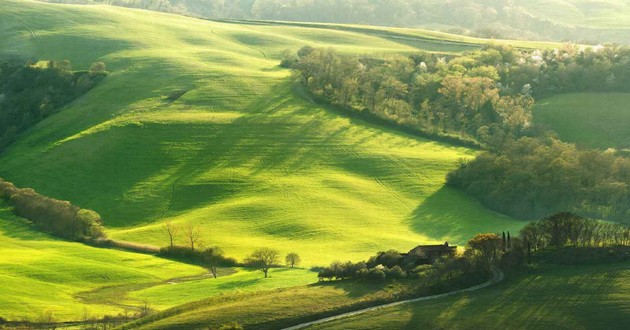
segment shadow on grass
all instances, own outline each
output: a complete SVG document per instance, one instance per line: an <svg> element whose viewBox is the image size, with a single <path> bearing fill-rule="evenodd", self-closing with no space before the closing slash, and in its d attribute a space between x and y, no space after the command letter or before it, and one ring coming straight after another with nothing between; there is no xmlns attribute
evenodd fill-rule
<svg viewBox="0 0 630 330"><path fill-rule="evenodd" d="M554 329L625 329L630 318L630 291L625 284L630 277L630 262L612 265L580 266L568 266L546 265L517 275L493 287L476 292L439 301L416 304L407 307L402 311L411 313L408 320L402 324L405 329L429 328L444 329L459 328L472 329L476 328L491 329L519 328Z"/></svg>
<svg viewBox="0 0 630 330"><path fill-rule="evenodd" d="M448 241L455 244L465 244L470 238L479 233L509 231L516 233L528 222L516 220L507 216L487 210L477 201L463 192L450 187L444 186L428 198L415 209L408 219L408 223L413 230L429 237L436 241Z"/></svg>

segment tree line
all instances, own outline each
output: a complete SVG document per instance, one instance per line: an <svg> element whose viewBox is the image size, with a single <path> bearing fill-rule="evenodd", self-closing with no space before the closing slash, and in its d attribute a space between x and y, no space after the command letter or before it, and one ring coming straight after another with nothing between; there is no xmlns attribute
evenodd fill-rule
<svg viewBox="0 0 630 330"><path fill-rule="evenodd" d="M626 222L630 216L630 159L616 155L611 152L578 149L575 145L563 142L551 137L540 139L524 137L517 140L507 142L500 152L484 152L471 161L462 161L458 168L447 175L447 184L465 191L479 200L488 208L522 219L533 219L563 211L568 211L592 217Z"/></svg>
<svg viewBox="0 0 630 330"><path fill-rule="evenodd" d="M11 204L16 214L29 220L38 228L55 236L75 241L90 241L105 237L102 225L102 220L99 214L91 210L83 209L68 202L51 198L38 194L35 190L28 188L18 188L10 182L4 180L0 178L0 196Z"/></svg>
<svg viewBox="0 0 630 330"><path fill-rule="evenodd" d="M266 247L257 249L240 264L236 259L226 256L221 248L214 246L205 248L202 240L203 234L200 226L189 223L185 225L177 225L169 221L165 221L162 226L163 232L168 241L168 245L160 249L159 255L168 258L199 264L207 267L215 279L218 277L218 269L221 267L231 267L239 265L251 268L257 269L263 272L265 278L267 278L270 269L280 267L280 251ZM301 263L301 258L296 252L290 252L285 257L286 266L293 268ZM177 245L176 242L181 235L179 234L183 234L185 245Z"/></svg>
<svg viewBox="0 0 630 330"><path fill-rule="evenodd" d="M535 99L560 93L584 91L630 91L630 49L614 47L581 48L568 43L562 49L525 51L502 45L487 45L483 49L459 56L445 56L421 52L405 56L400 55L382 58L340 55L333 50L306 46L295 53L287 50L280 65L294 69L306 89L319 101L330 104L350 113L366 113L397 125L433 135L453 135L463 139L473 139L491 148L500 148L502 143L510 138L533 134L531 110Z"/></svg>
<svg viewBox="0 0 630 330"><path fill-rule="evenodd" d="M630 246L630 226L626 225L597 221L579 216L569 212L561 212L537 221L531 222L521 230L520 235L529 253L539 251L551 247L559 249L567 246L572 247L599 247L622 246Z"/></svg>
<svg viewBox="0 0 630 330"><path fill-rule="evenodd" d="M58 111L65 105L82 95L92 88L108 74L104 62L94 63L88 71L73 71L70 61L51 61L36 63L29 61L25 64L21 59L11 58L0 59L0 151L15 140L18 134L45 118Z"/></svg>
<svg viewBox="0 0 630 330"><path fill-rule="evenodd" d="M630 175L628 171L628 160L613 153L594 150L580 150L574 145L558 141L542 128L533 126L531 110L536 99L561 93L589 91L630 92L630 49L612 46L581 48L571 43L554 50L521 50L501 45L488 45L481 50L459 56L443 56L425 53L379 58L340 55L331 49L303 47L297 53L285 52L281 65L293 68L303 85L314 98L350 113L358 113L438 138L455 137L469 145L471 140L488 150L472 162L462 162L459 168L448 176L448 184L464 190L482 201L487 207L518 218L531 219L566 210L600 218L622 220L630 217Z"/></svg>

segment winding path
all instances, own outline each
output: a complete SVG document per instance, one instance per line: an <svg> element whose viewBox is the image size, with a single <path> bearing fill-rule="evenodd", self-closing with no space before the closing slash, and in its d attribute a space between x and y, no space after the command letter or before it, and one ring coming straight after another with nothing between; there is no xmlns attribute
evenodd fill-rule
<svg viewBox="0 0 630 330"><path fill-rule="evenodd" d="M313 321L296 325L294 326L283 329L284 330L291 330L302 329L310 326L324 323L358 315L373 311L410 303L436 299L456 295L461 293L474 291L488 287L501 281L504 279L504 274L500 269L493 267L492 271L493 275L491 279L484 283L471 287L446 293L435 295L400 301L372 307L328 317Z"/></svg>

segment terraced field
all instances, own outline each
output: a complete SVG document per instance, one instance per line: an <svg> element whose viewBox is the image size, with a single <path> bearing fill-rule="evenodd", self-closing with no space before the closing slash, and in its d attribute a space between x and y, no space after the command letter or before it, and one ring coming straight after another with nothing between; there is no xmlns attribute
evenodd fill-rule
<svg viewBox="0 0 630 330"><path fill-rule="evenodd" d="M487 210L463 194L444 187L445 174L462 158L474 157L476 151L421 139L341 115L297 95L290 72L277 67L281 51L309 45L332 47L344 53L384 55L417 51L410 43L359 31L340 31L299 26L223 23L114 7L54 5L28 1L2 0L0 7L0 53L22 54L39 59L69 59L77 69L84 69L95 61L105 61L112 73L99 86L61 112L41 122L0 156L0 175L22 187L32 187L44 194L98 211L104 217L109 237L162 246L167 244L160 225L167 219L178 225L200 224L205 246L218 245L229 255L242 259L257 247L274 247L284 253L299 252L306 267L325 264L335 259L362 260L380 249L408 249L422 242L448 242L461 244L477 232L518 230L523 223ZM123 283L156 283L175 277L199 275L200 268L176 265L153 257L98 250L51 240L22 227L23 237L11 227L16 220L3 212L1 243L9 247L30 244L36 249L58 244L54 267L74 268L64 261L78 254L97 264L103 260L122 269L118 280L97 281L99 274L65 281L47 267L34 272L44 276L33 289L43 298L49 287L59 285L64 302L58 314L71 319L83 302L70 297L79 291L98 290L87 298L121 291L98 291L102 286ZM231 290L239 283L251 290L308 283L315 277L309 272L298 270L279 273L277 282L259 282L260 274L235 274L233 282L206 287L206 278L186 283L185 295L177 298L167 285L147 287L123 297L136 305L147 298L159 308ZM51 301L33 299L33 303L3 305L3 316L31 315ZM23 298L12 283L20 276L10 273L0 293L10 301ZM17 251L15 264L29 259L28 252ZM452 41L443 50L453 51Z"/></svg>

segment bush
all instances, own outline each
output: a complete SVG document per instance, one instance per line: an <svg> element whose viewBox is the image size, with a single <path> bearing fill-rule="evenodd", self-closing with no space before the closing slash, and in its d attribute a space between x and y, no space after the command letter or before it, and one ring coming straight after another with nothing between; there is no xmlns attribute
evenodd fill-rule
<svg viewBox="0 0 630 330"><path fill-rule="evenodd" d="M373 268L369 270L367 276L368 279L374 281L381 281L385 280L386 276L385 272L382 270L377 268Z"/></svg>
<svg viewBox="0 0 630 330"><path fill-rule="evenodd" d="M73 205L69 202L51 198L38 194L35 190L27 188L23 189L19 189L9 182L1 180L0 185L0 196L8 201L14 208L14 212L18 215L32 221L35 226L56 236L72 240L82 241L83 240L95 240L105 236L102 227L102 221L100 215L94 211L83 209Z"/></svg>

